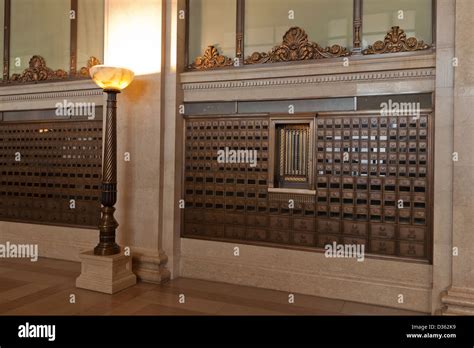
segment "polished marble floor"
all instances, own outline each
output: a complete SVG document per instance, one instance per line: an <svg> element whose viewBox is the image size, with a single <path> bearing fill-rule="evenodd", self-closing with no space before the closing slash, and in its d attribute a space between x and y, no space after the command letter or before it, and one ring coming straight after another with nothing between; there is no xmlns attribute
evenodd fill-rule
<svg viewBox="0 0 474 348"><path fill-rule="evenodd" d="M22 260L0 260L0 315L421 315L419 313L325 298L296 294L294 304L288 304L288 293L278 291L192 279L180 278L161 285L142 283L114 295L108 295L75 288L75 280L80 272L80 263L48 259L44 258L35 263ZM75 303L70 303L71 295L75 296Z"/></svg>

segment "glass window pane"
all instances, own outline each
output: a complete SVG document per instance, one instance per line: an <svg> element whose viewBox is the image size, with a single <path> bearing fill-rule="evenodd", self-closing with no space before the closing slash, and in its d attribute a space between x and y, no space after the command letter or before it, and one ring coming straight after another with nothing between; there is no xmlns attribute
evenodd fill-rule
<svg viewBox="0 0 474 348"><path fill-rule="evenodd" d="M48 67L54 70L61 69L69 72L70 43L70 1L60 0L14 0L11 4L11 40L10 63L10 74L20 73L27 68L31 57L38 54L44 58Z"/></svg>
<svg viewBox="0 0 474 348"><path fill-rule="evenodd" d="M249 56L254 52L266 52L282 42L282 37L290 27L297 26L305 30L310 41L317 43L324 47L338 44L347 48L352 48L353 12L353 0L247 0L245 11L245 55Z"/></svg>
<svg viewBox="0 0 474 348"><path fill-rule="evenodd" d="M3 78L3 70L4 64L3 60L4 50L4 33L2 29L0 32L0 80L4 79ZM4 28L4 1L0 1L0 28Z"/></svg>
<svg viewBox="0 0 474 348"><path fill-rule="evenodd" d="M87 63L90 57L98 58L103 63L104 13L104 0L79 0L78 5L78 35L77 58L77 67L78 71L82 67L87 67Z"/></svg>
<svg viewBox="0 0 474 348"><path fill-rule="evenodd" d="M424 40L428 44L432 44L432 0L364 0L363 9L363 47L373 44L376 40L383 40L385 36L392 26L398 26L405 31L408 37L415 37L420 40Z"/></svg>
<svg viewBox="0 0 474 348"><path fill-rule="evenodd" d="M218 48L220 54L233 58L235 54L236 28L236 0L190 0L189 41L189 63L193 62L195 58L202 55L207 47L212 45Z"/></svg>

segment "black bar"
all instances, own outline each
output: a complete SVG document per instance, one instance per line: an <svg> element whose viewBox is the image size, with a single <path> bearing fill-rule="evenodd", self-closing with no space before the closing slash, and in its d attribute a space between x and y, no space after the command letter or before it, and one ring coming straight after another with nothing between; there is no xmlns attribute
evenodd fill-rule
<svg viewBox="0 0 474 348"><path fill-rule="evenodd" d="M158 345L178 343L191 344L257 344L262 345L287 344L311 344L315 347L320 344L348 344L352 346L357 344L410 345L433 347L438 345L449 346L465 345L471 347L474 340L473 317L392 317L368 316L280 317L261 316L247 317L210 317L206 316L182 317L178 316L136 317L15 317L0 317L1 336L0 341L1 348L7 348L14 344L33 345L76 344L129 344L131 348L145 343ZM19 332L25 325L55 325L55 341L48 341L48 337L38 338L19 338ZM455 335L455 337L433 338L433 334L448 335ZM104 331L115 333L104 335ZM422 335L417 337L407 335Z"/></svg>

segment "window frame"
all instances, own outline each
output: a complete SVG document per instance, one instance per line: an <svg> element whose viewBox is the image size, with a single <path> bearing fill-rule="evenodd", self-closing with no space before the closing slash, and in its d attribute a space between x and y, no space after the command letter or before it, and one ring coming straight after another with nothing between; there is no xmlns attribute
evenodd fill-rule
<svg viewBox="0 0 474 348"><path fill-rule="evenodd" d="M69 60L69 68L65 77L60 76L53 79L49 79L42 81L34 81L34 83L42 82L71 81L90 78L81 73L81 70L91 68L89 67L101 62L98 57L90 57L87 67L78 67L77 64L78 28L79 12L79 0L70 0L70 11L74 11L75 15L74 19L70 21L70 36L69 45L70 49ZM15 84L25 84L33 82L12 81L10 73L10 58L11 36L11 8L12 0L0 0L0 1L4 1L4 27L3 34L4 38L3 69L2 78L0 81L0 86Z"/></svg>
<svg viewBox="0 0 474 348"><path fill-rule="evenodd" d="M205 69L196 69L190 60L198 57L189 57L189 37L190 25L189 27L191 13L190 12L190 0L185 0L186 19L185 40L185 71L209 70L216 68L239 69L251 64L245 62L246 58L244 49L245 45L245 6L246 0L236 0L237 11L236 12L236 29L235 38L236 42L235 57L224 57L228 60L234 63ZM363 4L364 0L353 0L353 30L352 41L353 45L350 51L351 56L364 57L362 43L363 13ZM435 49L436 37L436 20L437 0L432 0L432 42L428 44L431 49ZM404 52L402 53L415 54L418 52ZM284 62L281 64L290 64L295 62ZM388 32L391 29L387 28Z"/></svg>

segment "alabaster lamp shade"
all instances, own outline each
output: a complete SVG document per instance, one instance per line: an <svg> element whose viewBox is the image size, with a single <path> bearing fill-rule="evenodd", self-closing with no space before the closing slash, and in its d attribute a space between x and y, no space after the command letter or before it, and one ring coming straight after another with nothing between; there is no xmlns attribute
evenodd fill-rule
<svg viewBox="0 0 474 348"><path fill-rule="evenodd" d="M134 72L130 70L125 68L115 67L103 65L97 65L90 68L90 76L98 86L107 91L115 91L119 92L126 88L134 79Z"/></svg>

